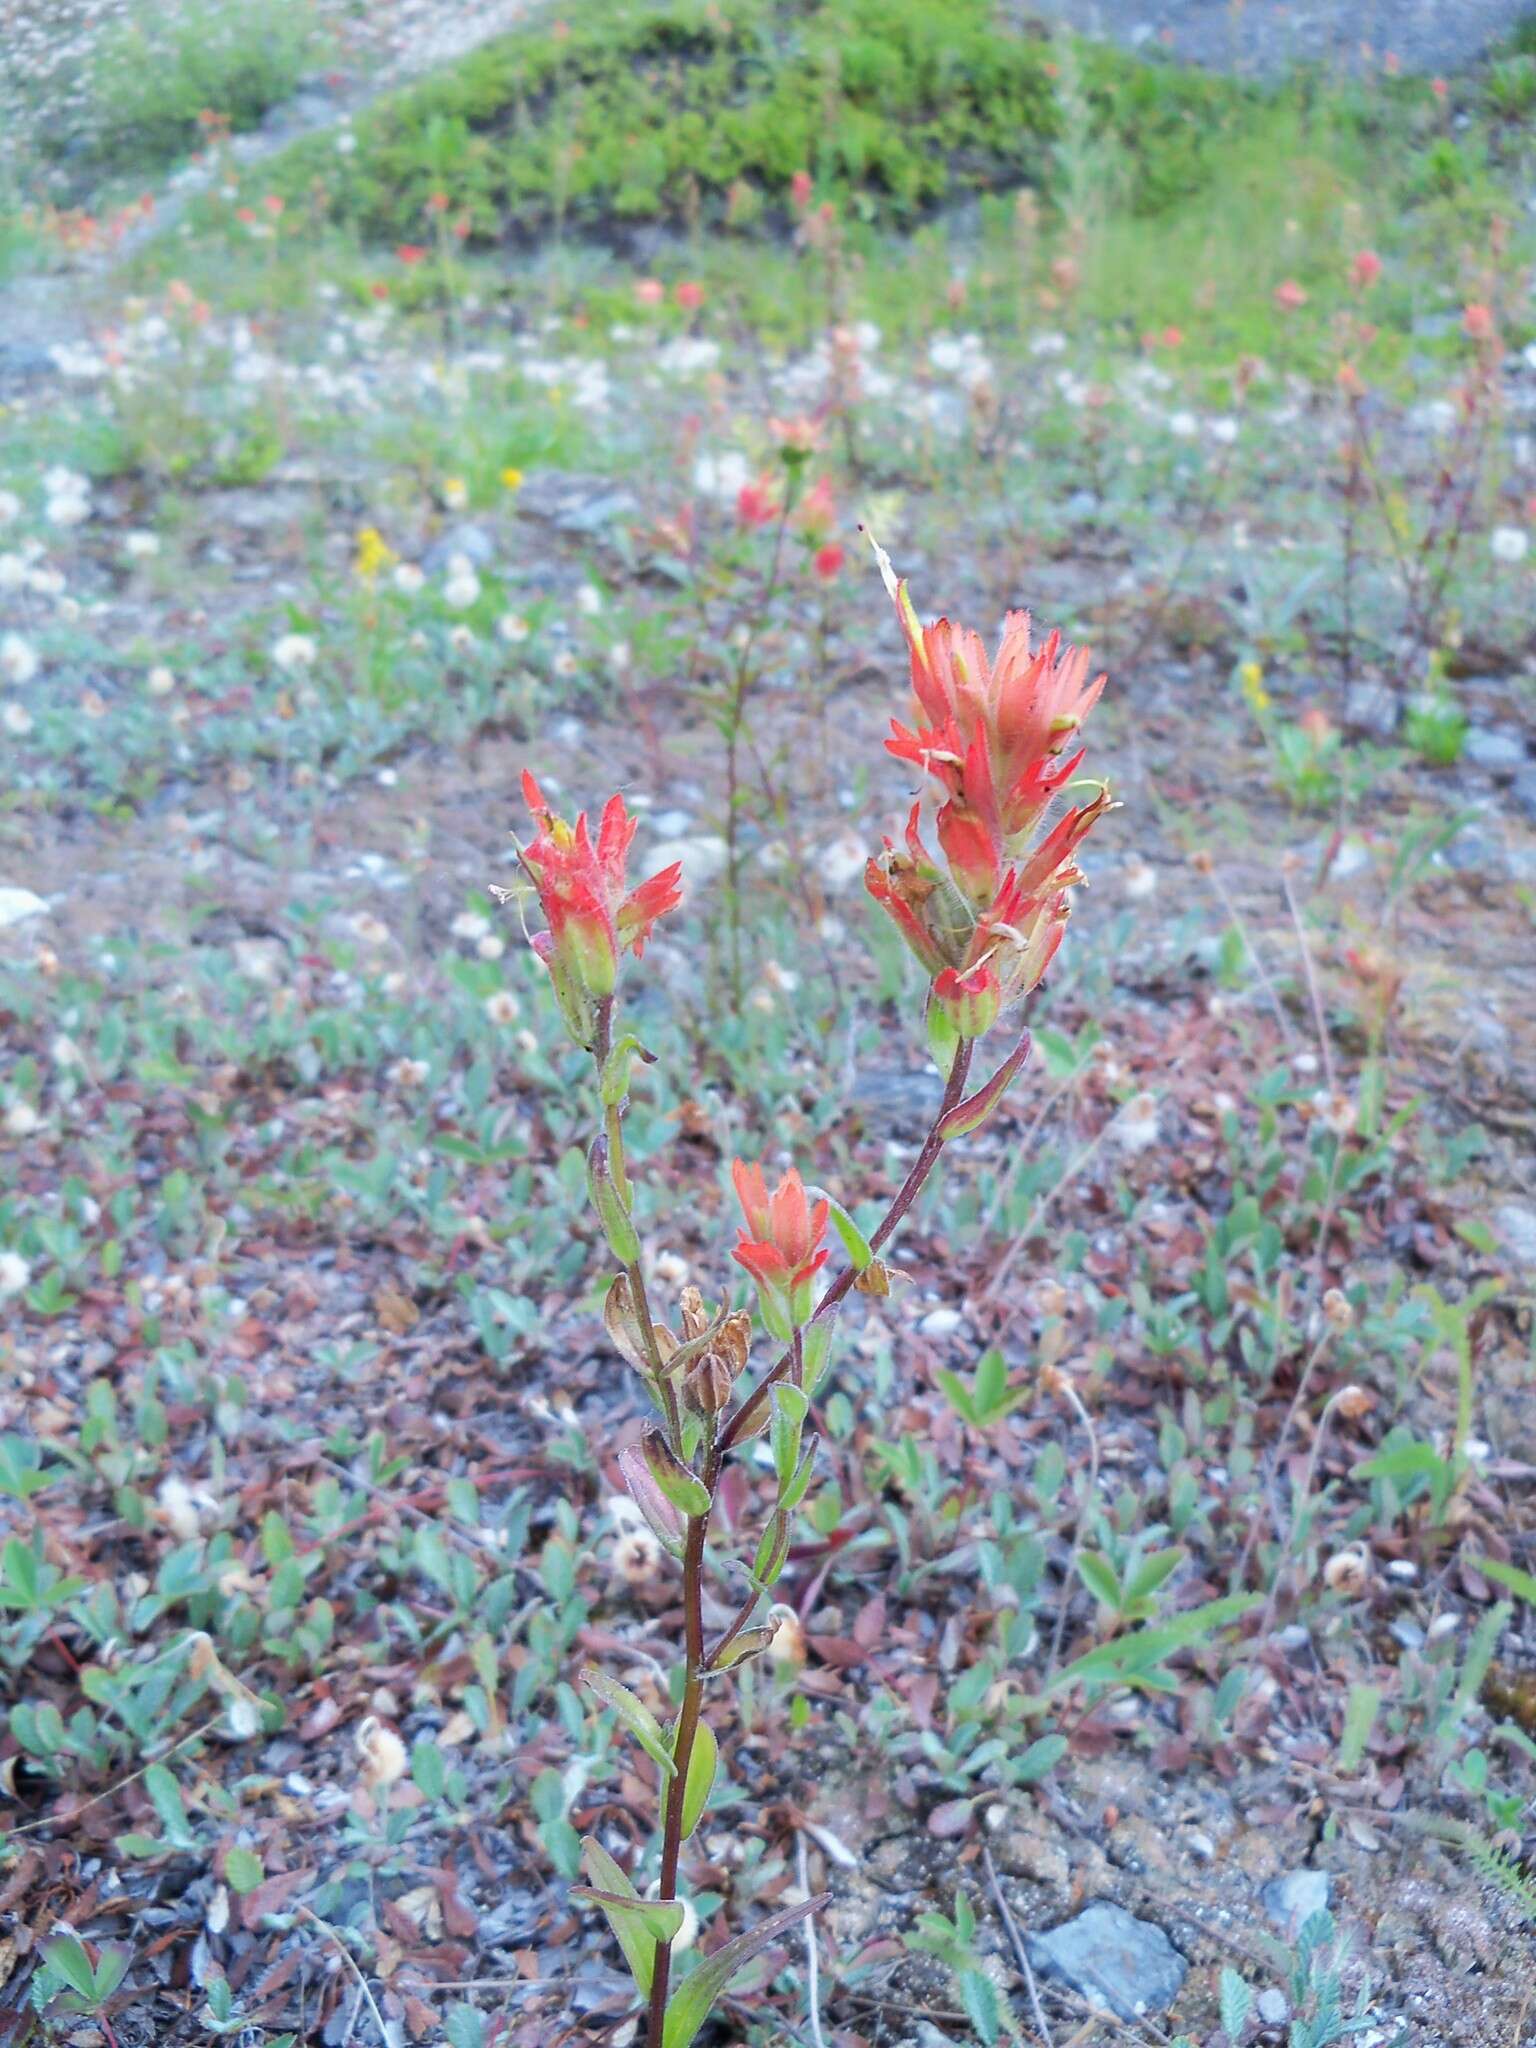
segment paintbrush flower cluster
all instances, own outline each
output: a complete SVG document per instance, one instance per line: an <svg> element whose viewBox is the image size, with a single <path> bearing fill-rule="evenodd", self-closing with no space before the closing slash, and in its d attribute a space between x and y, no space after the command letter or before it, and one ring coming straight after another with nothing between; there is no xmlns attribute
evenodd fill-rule
<svg viewBox="0 0 1536 2048"><path fill-rule="evenodd" d="M636 828L618 794L607 801L594 839L584 813L572 824L557 816L531 773L522 786L537 831L519 855L546 925L530 942L547 969L567 1033L594 1061L600 1123L588 1153L589 1195L616 1267L603 1306L608 1339L642 1381L656 1415L616 1451L616 1465L646 1527L680 1568L684 1636L667 1724L633 1692L596 1667L582 1677L656 1767L660 1813L655 1845L628 1874L594 1838L583 1846L589 1885L576 1894L606 1914L646 2005L649 2048L686 2048L739 1969L822 1902L816 1898L768 1916L690 1969L682 1958L693 1928L678 1886L683 1846L706 1811L720 1762L720 1742L703 1707L708 1681L770 1648L776 1631L762 1611L789 1558L792 1520L810 1484L817 1440L805 1427L829 1365L837 1310L853 1288L877 1299L891 1291L881 1252L918 1197L945 1146L990 1117L1029 1053L1024 1029L981 1086L967 1091L977 1041L1038 986L1061 942L1072 892L1083 879L1075 854L1111 801L1101 784L1071 803L1083 755L1077 736L1105 681L1089 680L1087 656L1051 637L1033 649L1028 614L1010 614L992 662L977 635L944 619L924 628L883 554L878 555L909 650L916 723L894 722L886 748L934 784L936 856L928 849L914 802L903 839L868 862L869 891L891 915L930 979L925 1006L930 1045L945 1082L942 1101L903 1184L868 1237L840 1202L789 1167L771 1189L762 1165L737 1159L730 1172L743 1220L732 1256L755 1286L756 1319L778 1356L752 1374L753 1312L685 1288L676 1330L653 1315L625 1153L624 1120L634 1062L652 1057L617 1025L622 955L638 955L681 898L676 864L631 887L627 863ZM730 1455L764 1434L774 1483L753 1548L730 1568L745 1591L735 1615L709 1640L705 1590L719 1481ZM829 1229L841 1242L847 1261L829 1278Z"/></svg>

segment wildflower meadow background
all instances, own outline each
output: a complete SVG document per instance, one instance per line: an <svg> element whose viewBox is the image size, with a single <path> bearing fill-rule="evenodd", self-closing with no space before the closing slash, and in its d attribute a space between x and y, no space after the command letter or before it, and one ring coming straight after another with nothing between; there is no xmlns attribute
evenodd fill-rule
<svg viewBox="0 0 1536 2048"><path fill-rule="evenodd" d="M1536 16L1511 6L1020 5L1011 0L9 0L0 36L0 2043L676 2048L1109 2048L1520 2048L1536 2031L1536 69Z"/></svg>

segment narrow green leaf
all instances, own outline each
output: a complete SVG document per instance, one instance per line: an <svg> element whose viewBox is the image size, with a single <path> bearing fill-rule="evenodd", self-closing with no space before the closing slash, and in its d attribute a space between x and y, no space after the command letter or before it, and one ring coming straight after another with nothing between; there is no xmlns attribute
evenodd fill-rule
<svg viewBox="0 0 1536 2048"><path fill-rule="evenodd" d="M1382 1694L1378 1687L1357 1683L1351 1685L1347 1696L1343 1728L1336 1758L1336 1769L1341 1773L1351 1773L1359 1768L1380 1707Z"/></svg>
<svg viewBox="0 0 1536 2048"><path fill-rule="evenodd" d="M597 1906L604 1914L623 1949L631 1971L643 1995L649 1992L653 1969L657 1942L671 1944L682 1924L685 1910L679 1901L651 1901L608 1893L589 1887L571 1887L570 1898Z"/></svg>
<svg viewBox="0 0 1536 2048"><path fill-rule="evenodd" d="M807 1194L814 1200L821 1200L827 1203L831 1221L855 1270L865 1272L875 1258L872 1247L847 1210L822 1187L807 1187Z"/></svg>
<svg viewBox="0 0 1536 2048"><path fill-rule="evenodd" d="M667 2007L661 2048L688 2048L720 1996L745 1965L827 1901L826 1893L774 1914L703 1959L674 1992Z"/></svg>
<svg viewBox="0 0 1536 2048"><path fill-rule="evenodd" d="M938 1135L943 1142L974 1132L984 1124L1000 1103L1007 1089L1028 1058L1031 1041L1027 1031L984 1086L950 1110L938 1126Z"/></svg>
<svg viewBox="0 0 1536 2048"><path fill-rule="evenodd" d="M593 1665L582 1668L580 1679L615 1711L645 1752L655 1760L668 1778L676 1774L668 1740L656 1718L632 1691Z"/></svg>
<svg viewBox="0 0 1536 2048"><path fill-rule="evenodd" d="M1088 1652L1058 1673L1037 1697L1043 1699L1069 1687L1084 1683L1126 1682L1133 1678L1145 1682L1146 1675L1173 1653L1209 1636L1263 1604L1261 1595L1231 1595L1195 1608L1167 1623L1140 1629Z"/></svg>
<svg viewBox="0 0 1536 2048"><path fill-rule="evenodd" d="M716 1738L709 1724L701 1718L697 1726L689 1758L682 1808L682 1837L686 1840L695 1830L706 1806L715 1778L718 1760L718 1746Z"/></svg>
<svg viewBox="0 0 1536 2048"><path fill-rule="evenodd" d="M639 1900L635 1888L623 1869L595 1838L588 1836L582 1843L582 1860L591 1884L590 1895L607 1914L604 1899L627 1903ZM633 1978L642 1997L649 1994L654 1973L655 1941L644 1939L630 1921L618 1922L608 1915L610 1925L624 1953Z"/></svg>
<svg viewBox="0 0 1536 2048"><path fill-rule="evenodd" d="M1516 1566L1485 1557L1473 1560L1474 1569L1503 1586L1531 1606L1536 1607L1536 1577Z"/></svg>
<svg viewBox="0 0 1536 2048"><path fill-rule="evenodd" d="M1154 1554L1144 1559L1126 1587L1127 1600L1145 1600L1161 1586L1184 1559L1185 1553L1181 1547L1174 1547Z"/></svg>

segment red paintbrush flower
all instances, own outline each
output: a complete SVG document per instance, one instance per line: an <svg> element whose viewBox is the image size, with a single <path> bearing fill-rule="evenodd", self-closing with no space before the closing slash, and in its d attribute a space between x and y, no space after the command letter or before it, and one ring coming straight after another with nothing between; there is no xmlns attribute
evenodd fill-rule
<svg viewBox="0 0 1536 2048"><path fill-rule="evenodd" d="M894 720L887 750L933 774L950 798L937 819L940 840L965 890L978 904L992 897L1005 867L1020 855L1051 803L1082 762L1082 750L1066 751L1103 690L1105 676L1089 681L1087 651L1063 647L1059 632L1032 650L1029 613L1008 613L996 659L990 664L979 636L942 618L926 628L920 624L904 583L897 581L882 553L881 566L909 647L913 693L929 724L914 731Z"/></svg>
<svg viewBox="0 0 1536 2048"><path fill-rule="evenodd" d="M522 857L537 886L548 929L531 943L549 968L565 1019L580 1043L590 1042L593 1025L592 1004L614 993L620 952L627 949L640 956L657 920L680 902L680 864L674 863L631 891L627 886L626 859L637 828L617 793L605 805L595 846L583 812L573 826L555 816L531 773L524 771L523 794L539 830Z"/></svg>
<svg viewBox="0 0 1536 2048"><path fill-rule="evenodd" d="M914 732L896 722L887 750L931 773L946 794L935 819L943 865L923 846L916 804L908 821L905 852L891 844L866 868L867 889L891 916L933 980L932 998L959 1035L974 1038L1037 985L1061 940L1072 887L1083 879L1075 851L1111 802L1107 789L1064 813L1036 846L1030 844L1052 803L1079 767L1083 750L1065 751L1103 688L1104 677L1088 683L1086 654L1062 649L1058 634L1031 651L1028 614L1009 614L996 660L990 664L978 636L942 620L924 629L882 552L876 551L911 651L913 691L931 724Z"/></svg>
<svg viewBox="0 0 1536 2048"><path fill-rule="evenodd" d="M812 1280L829 1255L822 1243L831 1211L827 1200L820 1200L812 1208L797 1170L789 1169L770 1196L760 1167L737 1160L732 1163L732 1180L746 1220L733 1255L757 1283L764 1319L773 1334L783 1339L810 1320L813 1307Z"/></svg>

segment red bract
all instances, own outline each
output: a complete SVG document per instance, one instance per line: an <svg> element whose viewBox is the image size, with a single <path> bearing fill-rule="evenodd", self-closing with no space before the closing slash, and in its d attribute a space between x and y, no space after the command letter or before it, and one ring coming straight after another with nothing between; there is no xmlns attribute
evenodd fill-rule
<svg viewBox="0 0 1536 2048"><path fill-rule="evenodd" d="M931 773L950 797L937 818L940 841L962 887L975 903L991 899L1007 863L1016 858L1082 760L1082 751L1064 752L1104 689L1104 675L1089 683L1087 651L1062 647L1059 632L1032 652L1030 614L1009 613L995 663L989 664L980 636L943 619L924 629L917 618L904 584L892 584L898 613L910 650L913 691L932 724L913 732L894 720L887 750Z"/></svg>
<svg viewBox="0 0 1536 2048"><path fill-rule="evenodd" d="M737 516L739 524L749 527L757 527L769 524L778 516L779 509L774 493L773 480L765 476L741 487L737 501Z"/></svg>
<svg viewBox="0 0 1536 2048"><path fill-rule="evenodd" d="M826 1199L810 1206L799 1173L791 1167L770 1196L761 1167L738 1160L732 1163L732 1181L746 1221L733 1255L757 1283L765 1322L773 1333L784 1337L810 1320L813 1306L812 1280L829 1255L822 1243L831 1211Z"/></svg>
<svg viewBox="0 0 1536 2048"><path fill-rule="evenodd" d="M1030 844L1051 805L1079 767L1083 750L1065 751L1104 687L1103 675L1089 683L1087 653L1062 648L1058 634L1032 652L1028 614L1009 614L996 660L989 664L978 635L943 620L922 628L906 591L881 553L879 559L911 652L913 692L932 724L914 732L895 722L887 750L932 774L945 794L935 819L943 863L929 853L919 829L920 805L912 807L902 851L891 843L865 870L868 890L890 915L933 980L933 999L960 1037L975 1037L1038 984L1060 942L1068 913L1069 890L1084 878L1073 856L1110 801L1107 789L1064 813L1036 846Z"/></svg>
<svg viewBox="0 0 1536 2048"><path fill-rule="evenodd" d="M657 920L680 902L680 864L674 863L631 891L626 882L627 855L637 828L619 795L612 796L604 808L595 847L583 812L573 826L555 816L531 773L525 771L522 782L524 796L539 830L522 857L537 886L548 929L531 942L548 967L568 1025L580 1043L591 1042L594 1003L612 995L616 984L619 954L625 948L640 956Z"/></svg>

